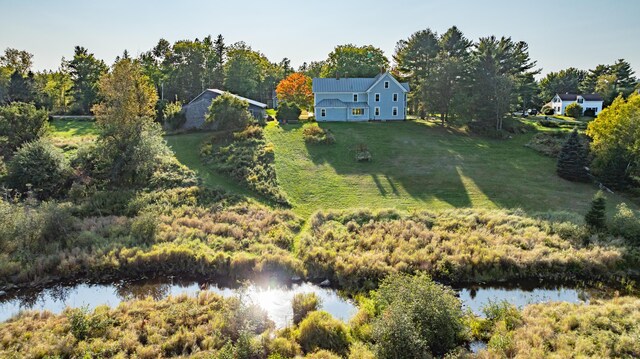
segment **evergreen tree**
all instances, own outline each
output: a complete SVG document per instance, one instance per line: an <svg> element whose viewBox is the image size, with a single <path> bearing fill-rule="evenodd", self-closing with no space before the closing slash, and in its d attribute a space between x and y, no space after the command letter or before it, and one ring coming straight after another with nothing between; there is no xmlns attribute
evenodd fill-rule
<svg viewBox="0 0 640 359"><path fill-rule="evenodd" d="M598 191L593 198L590 209L585 216L585 221L588 227L593 230L598 231L606 229L606 199L602 191Z"/></svg>
<svg viewBox="0 0 640 359"><path fill-rule="evenodd" d="M71 78L73 83L72 88L75 109L84 114L89 114L92 106L98 102L98 82L101 76L107 72L108 68L103 61L95 58L94 54L90 53L85 47L76 46L74 52L74 57L68 64L70 71Z"/></svg>
<svg viewBox="0 0 640 359"><path fill-rule="evenodd" d="M34 102L34 76L32 72L29 72L28 76L24 77L21 73L16 70L11 76L8 91L9 100L12 102Z"/></svg>
<svg viewBox="0 0 640 359"><path fill-rule="evenodd" d="M586 156L585 149L578 136L578 132L574 129L564 144L558 156L557 169L557 175L570 181L588 181L589 177L585 168L586 162Z"/></svg>

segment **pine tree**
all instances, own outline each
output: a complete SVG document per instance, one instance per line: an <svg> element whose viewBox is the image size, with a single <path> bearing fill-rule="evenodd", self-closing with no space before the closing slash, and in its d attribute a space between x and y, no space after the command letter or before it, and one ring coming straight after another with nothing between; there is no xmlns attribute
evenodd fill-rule
<svg viewBox="0 0 640 359"><path fill-rule="evenodd" d="M591 207L585 216L585 221L587 225L590 229L598 231L606 229L606 199L602 191L598 191L592 200Z"/></svg>
<svg viewBox="0 0 640 359"><path fill-rule="evenodd" d="M589 180L588 174L585 168L586 162L586 151L579 138L577 130L574 130L563 145L558 157L557 168L557 174L562 178L573 181L585 182Z"/></svg>

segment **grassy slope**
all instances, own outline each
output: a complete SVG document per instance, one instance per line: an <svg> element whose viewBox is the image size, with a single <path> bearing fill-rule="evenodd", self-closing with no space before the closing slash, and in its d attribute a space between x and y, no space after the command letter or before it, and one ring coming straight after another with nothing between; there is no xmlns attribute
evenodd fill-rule
<svg viewBox="0 0 640 359"><path fill-rule="evenodd" d="M318 209L366 207L373 208L392 207L402 209L427 208L440 209L454 207L510 208L517 207L532 211L567 210L585 212L596 189L593 185L572 183L559 178L555 173L555 161L540 155L525 146L531 135L520 135L508 140L493 140L459 134L436 125L414 122L397 123L333 123L320 125L334 132L337 141L335 145L306 145L302 138L301 125L288 125L281 127L272 122L267 128L267 138L275 144L276 166L281 185L294 204L296 213L307 215ZM358 143L367 143L374 160L370 163L355 163L353 150ZM620 201L619 196L611 196L614 202Z"/></svg>
<svg viewBox="0 0 640 359"><path fill-rule="evenodd" d="M166 136L165 139L176 155L177 159L183 164L194 170L203 181L206 186L213 187L221 187L241 195L255 197L257 196L253 193L228 177L209 168L200 158L200 149L201 145L211 134L203 131L196 133L191 133Z"/></svg>

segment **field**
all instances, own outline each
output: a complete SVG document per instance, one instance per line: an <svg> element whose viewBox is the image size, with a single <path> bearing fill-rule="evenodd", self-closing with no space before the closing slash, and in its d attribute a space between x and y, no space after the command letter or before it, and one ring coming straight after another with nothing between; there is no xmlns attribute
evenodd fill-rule
<svg viewBox="0 0 640 359"><path fill-rule="evenodd" d="M337 139L334 145L308 145L303 141L301 125L287 125L281 127L271 122L266 129L267 138L275 144L276 166L280 183L294 205L294 211L305 216L319 209L373 208L395 208L409 210L421 208L442 209L457 207L498 208L520 208L530 211L556 211L563 210L585 212L597 188L593 185L573 183L559 178L555 173L555 160L543 156L524 146L533 134L515 135L509 140L494 140L468 135L430 123L412 121L397 123L342 123L320 124L323 128L331 130ZM361 143L366 144L372 154L372 162L356 163L354 148ZM613 202L621 201L620 197L612 195Z"/></svg>
<svg viewBox="0 0 640 359"><path fill-rule="evenodd" d="M530 212L567 210L584 213L597 189L594 185L568 182L555 175L555 160L543 156L524 146L533 134L514 135L508 140L493 140L443 128L432 122L409 121L398 123L342 123L320 124L335 135L336 143L331 145L305 144L302 135L302 125L279 125L272 121L266 128L267 140L274 144L277 174L280 185L293 204L293 211L304 217L318 210L359 208L435 209L470 207L479 208L521 208ZM210 133L201 132L166 136L166 140L175 153L179 161L197 172L204 184L210 187L220 187L264 203L264 200L231 179L212 170L200 157L200 146ZM81 143L95 139L96 130L91 120L52 120L52 139L63 149L72 150ZM373 156L371 162L356 163L354 149L359 144L366 144ZM623 199L616 195L609 195L611 211Z"/></svg>

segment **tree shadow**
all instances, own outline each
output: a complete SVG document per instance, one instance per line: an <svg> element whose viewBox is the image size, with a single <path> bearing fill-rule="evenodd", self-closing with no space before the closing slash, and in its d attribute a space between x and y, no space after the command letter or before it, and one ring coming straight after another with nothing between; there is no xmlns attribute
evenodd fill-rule
<svg viewBox="0 0 640 359"><path fill-rule="evenodd" d="M331 130L336 137L336 143L331 145L321 144L305 144L310 159L316 165L329 165L338 175L368 175L382 197L401 197L403 191L420 202L443 201L454 207L467 207L473 205L456 167L460 160L456 152L449 150L444 139L441 140L438 136L451 136L450 129L437 130L422 123L404 122L400 123L388 122L386 123L319 123L320 127ZM362 144L366 145L372 155L372 162L359 162L355 161L356 149ZM420 146L424 139L419 136L426 131L435 131L439 135L432 138L429 146ZM433 158L438 159L434 163Z"/></svg>

